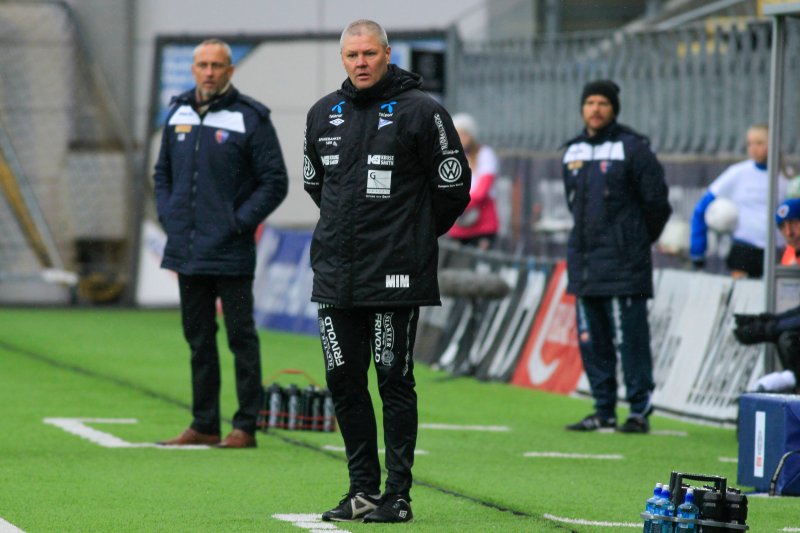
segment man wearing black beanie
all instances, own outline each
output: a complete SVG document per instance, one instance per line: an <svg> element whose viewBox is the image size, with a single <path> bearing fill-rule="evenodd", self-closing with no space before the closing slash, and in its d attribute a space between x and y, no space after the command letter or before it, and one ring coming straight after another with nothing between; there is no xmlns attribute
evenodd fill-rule
<svg viewBox="0 0 800 533"><path fill-rule="evenodd" d="M595 412L565 429L575 431L592 431L600 429L614 429L626 433L649 433L649 416L652 411L651 396L654 386L646 301L653 296L651 246L657 240L671 213L663 169L650 148L648 139L628 127L615 122L620 110L619 86L611 80L596 80L586 84L581 95L581 112L585 127L581 134L567 142L563 161L563 176L567 201L575 222L567 246L568 292L576 296L577 331L582 360L594 396ZM616 371L617 351L621 360L630 413L625 423L617 428L616 414L617 388Z"/></svg>

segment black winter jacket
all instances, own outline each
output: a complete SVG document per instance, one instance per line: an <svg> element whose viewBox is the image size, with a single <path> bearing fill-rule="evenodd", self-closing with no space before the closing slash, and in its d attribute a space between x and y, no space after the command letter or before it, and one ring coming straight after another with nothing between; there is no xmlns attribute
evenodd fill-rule
<svg viewBox="0 0 800 533"><path fill-rule="evenodd" d="M563 177L568 205L574 219L574 225L569 237L567 249L568 279L568 292L580 296L628 296L651 297L653 293L651 245L657 240L671 213L663 169L650 148L648 139L623 125L614 122L590 138L585 132L568 143L563 159Z"/></svg>
<svg viewBox="0 0 800 533"><path fill-rule="evenodd" d="M277 136L270 120L268 108L231 87L213 103L202 117L197 113L194 89L174 98L162 136L161 149L154 176L158 216L168 238L161 267L190 275L221 275L232 276L253 275L255 266L254 230L283 200L287 193L287 173Z"/></svg>
<svg viewBox="0 0 800 533"><path fill-rule="evenodd" d="M346 79L341 89L322 98L308 111L304 148L304 188L320 208L320 217L313 234L311 260L314 276L312 300L342 307L430 305L440 303L437 275L438 251L437 237L445 233L468 204L471 174L457 134L445 109L421 90L419 76L390 65L388 73L372 87L359 91Z"/></svg>

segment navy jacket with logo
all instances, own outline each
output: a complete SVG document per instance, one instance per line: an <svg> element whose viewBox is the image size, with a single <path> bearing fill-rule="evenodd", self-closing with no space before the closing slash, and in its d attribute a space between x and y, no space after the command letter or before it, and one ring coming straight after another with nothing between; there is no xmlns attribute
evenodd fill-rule
<svg viewBox="0 0 800 533"><path fill-rule="evenodd" d="M287 173L277 136L270 120L268 108L232 87L212 103L203 117L197 113L194 89L174 98L162 136L161 148L154 175L157 210L159 219L168 236L161 267L188 275L215 275L232 276L253 275L255 264L254 230L283 201L287 192Z"/></svg>
<svg viewBox="0 0 800 533"><path fill-rule="evenodd" d="M648 139L625 126L614 122L590 138L585 132L568 143L563 159L563 177L568 205L574 220L567 247L568 292L580 296L630 296L651 297L653 292L651 246L659 237L671 213L663 169L650 148Z"/></svg>
<svg viewBox="0 0 800 533"><path fill-rule="evenodd" d="M311 261L314 274L312 300L344 307L403 305L428 305L440 303L437 275L438 251L437 237L445 233L468 204L471 173L456 131L448 114L440 104L419 89L420 77L390 64L388 73L372 87L359 91L346 79L341 89L322 98L308 111L304 147L304 187L321 210L311 245Z"/></svg>

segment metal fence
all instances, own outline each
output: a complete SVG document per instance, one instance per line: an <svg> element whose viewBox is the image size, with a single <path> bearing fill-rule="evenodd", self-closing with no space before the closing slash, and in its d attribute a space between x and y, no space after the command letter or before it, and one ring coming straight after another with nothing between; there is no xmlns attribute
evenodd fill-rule
<svg viewBox="0 0 800 533"><path fill-rule="evenodd" d="M498 148L538 151L553 151L581 129L579 97L583 84L597 78L612 78L622 87L620 120L647 135L659 153L706 154L744 153L743 133L751 123L767 122L770 76L771 25L761 19L727 27L693 26L671 31L625 32L563 36L522 41L463 43L453 31L449 41L448 104L452 110L471 112L479 122L483 141ZM788 21L787 59L783 152L797 154L800 148L800 21Z"/></svg>

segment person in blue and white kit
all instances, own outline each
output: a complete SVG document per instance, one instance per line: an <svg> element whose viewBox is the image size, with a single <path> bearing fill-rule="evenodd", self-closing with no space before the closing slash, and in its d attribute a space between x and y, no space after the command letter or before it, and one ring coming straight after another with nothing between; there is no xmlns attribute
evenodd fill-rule
<svg viewBox="0 0 800 533"><path fill-rule="evenodd" d="M701 268L705 265L705 257L707 249L707 225L705 219L706 210L716 198L725 198L731 200L738 208L738 223L732 235L734 241L725 262L733 278L745 277L760 278L763 274L764 250L770 228L767 221L769 187L767 168L768 142L768 125L760 124L749 128L746 136L748 159L730 166L712 182L706 193L697 204L694 211L691 226L690 258L696 267ZM779 181L779 200L785 197L787 181L782 175Z"/></svg>
<svg viewBox="0 0 800 533"><path fill-rule="evenodd" d="M744 314L734 314L736 324L734 335L740 343L747 345L766 343L774 343L784 370L763 376L756 384L756 392L771 392L798 393L800 380L800 306L778 313ZM788 246L800 249L800 199L787 199L778 206L775 216L776 224Z"/></svg>
<svg viewBox="0 0 800 533"><path fill-rule="evenodd" d="M620 109L618 85L609 79L589 82L582 91L581 106L585 129L579 136L567 142L563 162L563 176L568 206L574 218L574 225L567 244L568 292L576 296L578 339L583 364L595 402L595 412L565 429L575 431L590 431L616 428L617 381L616 377L617 351L620 355L630 412L626 422L617 429L625 433L648 433L650 428L648 418L652 411L651 394L654 387L647 306L647 301L653 294L651 247L659 237L671 213L663 169L651 149L647 138L616 121Z"/></svg>

